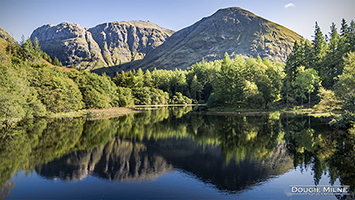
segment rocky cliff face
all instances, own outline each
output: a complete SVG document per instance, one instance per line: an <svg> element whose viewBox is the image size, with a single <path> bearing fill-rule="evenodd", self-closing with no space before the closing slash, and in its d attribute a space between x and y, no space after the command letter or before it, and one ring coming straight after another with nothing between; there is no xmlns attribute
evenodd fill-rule
<svg viewBox="0 0 355 200"><path fill-rule="evenodd" d="M88 70L117 65L135 60L141 59L149 52L164 42L174 31L160 27L152 22L138 21L131 21L129 22L114 22L101 24L89 29L85 28L78 24L65 22L57 25L45 25L34 30L30 37L32 41L37 37L39 41L41 49L52 57L55 56L66 66L79 66Z"/></svg>
<svg viewBox="0 0 355 200"><path fill-rule="evenodd" d="M165 69L172 69L176 68L185 69L198 62L204 57L206 61L210 61L223 58L224 53L227 52L230 56L237 55L249 56L267 58L273 61L285 62L289 53L292 51L293 45L295 40L300 40L303 38L296 33L282 26L262 18L248 11L238 8L233 7L219 10L211 16L204 18L192 25L177 32L167 39L165 43L152 51L140 62L135 62L128 66L122 67L150 69L156 68Z"/></svg>

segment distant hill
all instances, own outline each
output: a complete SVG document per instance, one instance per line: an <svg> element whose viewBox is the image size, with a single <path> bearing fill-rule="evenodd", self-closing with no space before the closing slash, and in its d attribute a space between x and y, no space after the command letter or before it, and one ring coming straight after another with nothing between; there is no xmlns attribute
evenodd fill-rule
<svg viewBox="0 0 355 200"><path fill-rule="evenodd" d="M138 59L142 59L145 55L163 43L174 31L161 27L149 21L131 21L127 22L113 22L101 24L89 29L74 23L63 22L55 26L50 24L41 26L32 32L31 37L32 42L37 36L42 51L46 52L50 57L56 56L62 62L64 66L69 66L73 65L77 67L81 67L88 70L91 70L104 67L115 66Z"/></svg>
<svg viewBox="0 0 355 200"><path fill-rule="evenodd" d="M175 33L160 46L149 52L143 60L125 64L111 68L99 70L101 72L108 70L112 72L124 69L140 68L145 69L174 69L176 68L185 69L198 62L204 57L206 61L210 61L223 58L225 51L231 56L237 55L257 57L258 55L262 58L267 58L272 61L285 62L289 53L292 51L294 42L303 39L300 35L284 27L256 15L246 10L236 7L221 9L212 15L204 18L194 24Z"/></svg>

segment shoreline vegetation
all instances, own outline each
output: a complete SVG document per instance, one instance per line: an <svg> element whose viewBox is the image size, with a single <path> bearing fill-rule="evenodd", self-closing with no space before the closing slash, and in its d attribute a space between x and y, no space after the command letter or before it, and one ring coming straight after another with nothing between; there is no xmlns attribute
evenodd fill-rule
<svg viewBox="0 0 355 200"><path fill-rule="evenodd" d="M227 107L222 107L208 108L207 114L215 114L220 115L218 114L229 115L239 114L246 115L258 115L269 114L274 112L278 112L281 114L303 115L304 115L316 117L339 117L344 112L341 110L317 110L313 108L302 108L296 106L291 108L292 107L288 107L284 106L286 107L281 107L265 109L254 109L250 108L244 109L245 108Z"/></svg>
<svg viewBox="0 0 355 200"><path fill-rule="evenodd" d="M56 113L52 113L42 117L43 118L85 118L88 120L107 119L111 118L120 117L128 114L142 112L142 111L158 109L161 107L205 107L209 109L203 111L203 113L207 115L254 115L262 115L269 114L274 112L278 112L281 114L304 115L316 117L337 117L344 113L340 110L326 111L327 110L320 111L310 108L288 108L284 107L280 108L260 109L253 109L249 108L245 109L240 108L224 107L208 108L206 104L166 104L162 105L135 105L131 107L118 107L95 109L85 109L77 111ZM0 121L4 121L6 119L0 119Z"/></svg>
<svg viewBox="0 0 355 200"><path fill-rule="evenodd" d="M106 118L118 117L133 113L142 112L140 111L156 109L163 107L207 107L207 104L167 104L165 105L137 105L130 107L117 107L97 109L85 109L77 111L56 113L53 113L43 117L44 118L70 118L85 117L91 120ZM246 109L222 107L217 108L208 108L208 110L204 110L204 113L211 114L244 114L242 115L249 114L253 115L262 114L268 114L273 112L277 112L291 114L306 114L311 116L320 117L340 116L343 112L339 110L331 111L325 111L327 110L320 111L310 108L304 108L292 109L288 108L262 109L254 109L250 108Z"/></svg>
<svg viewBox="0 0 355 200"><path fill-rule="evenodd" d="M208 108L206 104L166 104L162 105L135 105L131 107L117 107L101 109L86 109L74 112L60 113L50 114L44 118L71 118L84 117L88 120L104 119L118 117L133 113L137 113L142 111L159 109L161 107L207 107L203 111L204 114L209 115L235 115L239 114L244 115L263 115L278 112L281 114L302 115L317 117L338 117L344 113L340 110L334 110L330 111L324 110L319 111L312 108L292 108L284 107L280 108L260 109L252 109L250 108L246 109L227 107ZM200 111L195 110L196 113Z"/></svg>

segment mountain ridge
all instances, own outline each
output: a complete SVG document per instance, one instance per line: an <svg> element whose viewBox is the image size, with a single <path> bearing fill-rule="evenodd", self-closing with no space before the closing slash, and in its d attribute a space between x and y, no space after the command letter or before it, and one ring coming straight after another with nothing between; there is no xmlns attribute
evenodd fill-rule
<svg viewBox="0 0 355 200"><path fill-rule="evenodd" d="M211 61L223 58L224 53L227 52L230 56L241 55L247 57L251 56L255 57L260 56L263 58L267 58L273 61L285 62L289 53L292 51L293 45L295 40L303 40L301 36L287 28L258 16L249 11L236 7L231 7L218 10L210 16L204 18L190 26L178 31L165 41L165 43L148 54L143 60L133 63L132 65L126 64L120 67L127 68L134 68L151 69L155 68L162 69L176 69L174 68L186 69L203 58L207 61Z"/></svg>
<svg viewBox="0 0 355 200"><path fill-rule="evenodd" d="M38 39L41 49L52 57L56 56L66 67L72 65L86 69L91 70L99 68L117 65L139 59L143 58L147 53L164 42L167 37L174 33L174 31L159 26L151 22L135 20L136 21L110 22L99 24L91 28L85 28L78 24L67 22L63 22L57 25L48 24L40 27L34 30L30 37L33 42L36 37Z"/></svg>

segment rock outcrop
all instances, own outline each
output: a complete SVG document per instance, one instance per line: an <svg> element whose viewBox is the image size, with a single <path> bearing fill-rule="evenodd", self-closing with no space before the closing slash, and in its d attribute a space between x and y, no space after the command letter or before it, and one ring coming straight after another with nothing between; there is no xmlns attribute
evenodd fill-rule
<svg viewBox="0 0 355 200"><path fill-rule="evenodd" d="M152 22L140 21L132 21L128 22L114 22L101 24L89 29L77 24L73 23L64 22L57 25L44 25L34 30L30 37L32 42L37 36L41 49L52 57L56 56L65 66L75 66L90 70L111 66L114 66L135 60L141 59L152 50L163 43L165 39L174 33L174 31L160 27Z"/></svg>

